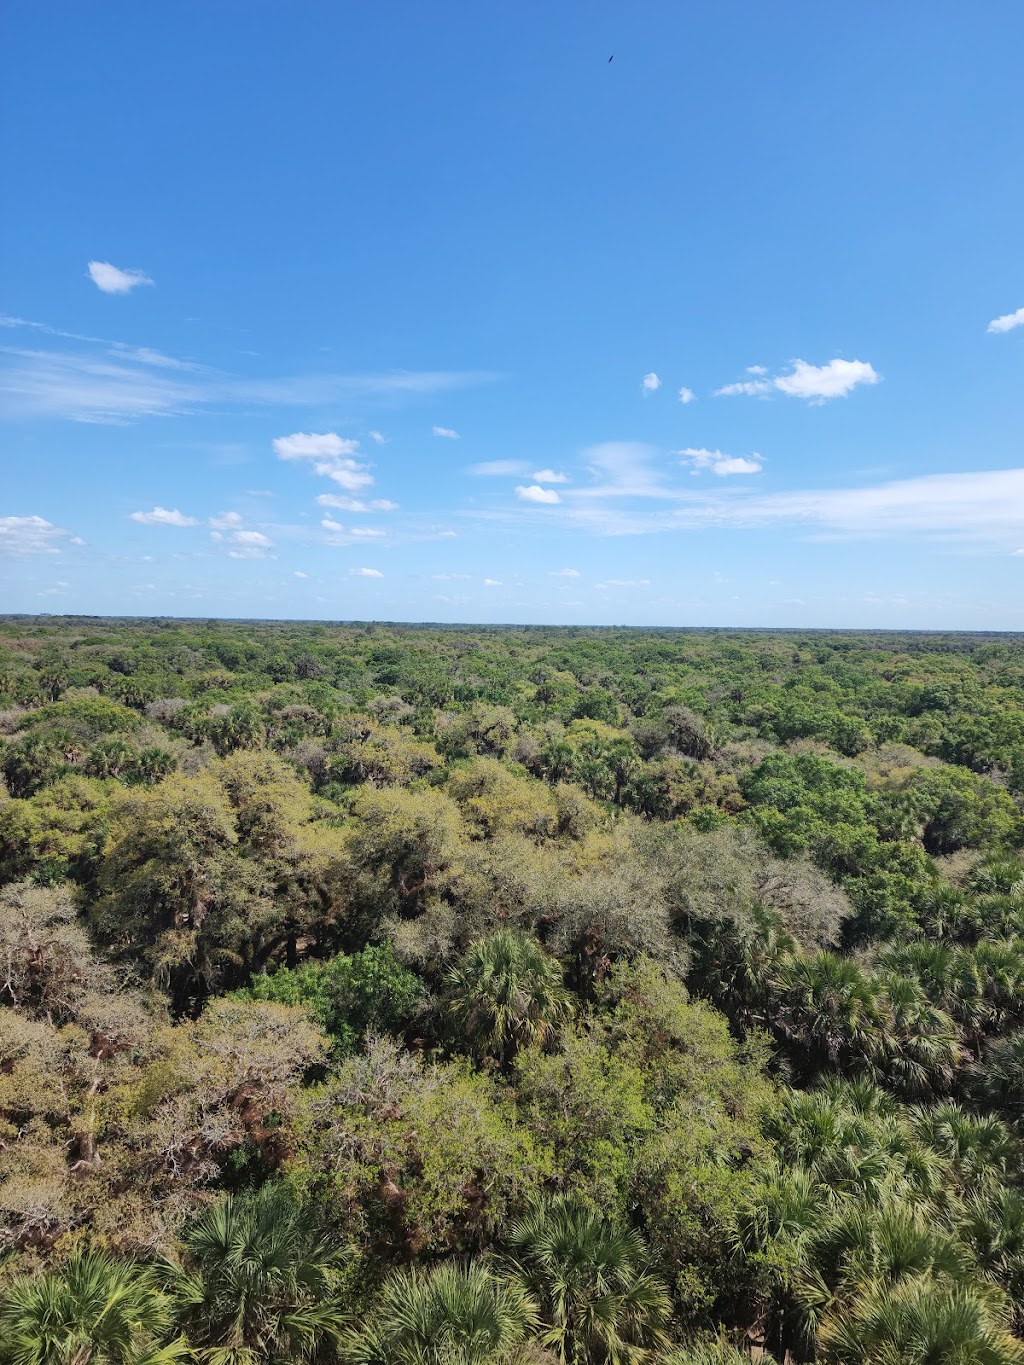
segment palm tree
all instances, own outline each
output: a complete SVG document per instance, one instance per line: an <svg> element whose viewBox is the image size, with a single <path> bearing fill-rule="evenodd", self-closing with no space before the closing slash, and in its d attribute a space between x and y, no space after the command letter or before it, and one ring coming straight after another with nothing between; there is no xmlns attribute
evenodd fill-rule
<svg viewBox="0 0 1024 1365"><path fill-rule="evenodd" d="M1009 1119L1019 1122L1024 1119L1024 1030L1010 1034L992 1043L983 1061L973 1069L973 1086L978 1096Z"/></svg>
<svg viewBox="0 0 1024 1365"><path fill-rule="evenodd" d="M521 1045L547 1043L557 1025L569 1016L570 997L563 983L560 965L532 937L506 929L474 944L447 976L447 1011L478 1056L494 1058L503 1067Z"/></svg>
<svg viewBox="0 0 1024 1365"><path fill-rule="evenodd" d="M882 1037L884 1010L879 984L854 961L823 950L807 957L795 956L782 960L774 985L778 1000L774 1024L781 1041L801 1060L803 1071L812 1075L822 1070L845 1071L868 1062L876 1055Z"/></svg>
<svg viewBox="0 0 1024 1365"><path fill-rule="evenodd" d="M666 1345L665 1327L672 1307L665 1287L649 1270L645 1244L637 1231L619 1227L572 1199L563 1199L549 1203L513 1225L510 1238L518 1278L539 1303L546 1326L540 1340L557 1352L560 1361L577 1365L623 1365L643 1359L650 1349Z"/></svg>
<svg viewBox="0 0 1024 1365"><path fill-rule="evenodd" d="M892 1288L874 1285L850 1310L825 1319L820 1332L821 1358L830 1365L1023 1365L1024 1345L1006 1330L1002 1313L992 1294L979 1284L954 1284L924 1275L904 1281Z"/></svg>
<svg viewBox="0 0 1024 1365"><path fill-rule="evenodd" d="M16 1279L6 1291L0 1311L0 1359L7 1365L172 1365L189 1357L189 1347L182 1337L172 1337L174 1317L172 1301L162 1291L152 1270L98 1252L78 1251L62 1269Z"/></svg>
<svg viewBox="0 0 1024 1365"><path fill-rule="evenodd" d="M331 1245L309 1216L282 1187L268 1185L252 1196L229 1196L202 1212L185 1232L186 1267L169 1266L168 1278L177 1298L182 1322L209 1365L261 1365L268 1360L317 1360L340 1341L347 1322L339 1290L342 1269L348 1258L348 1250Z"/></svg>
<svg viewBox="0 0 1024 1365"><path fill-rule="evenodd" d="M536 1307L521 1285L501 1279L479 1261L466 1265L445 1262L425 1272L415 1268L395 1273L385 1284L367 1326L350 1340L345 1355L352 1365L481 1365L490 1360L509 1359L538 1322Z"/></svg>

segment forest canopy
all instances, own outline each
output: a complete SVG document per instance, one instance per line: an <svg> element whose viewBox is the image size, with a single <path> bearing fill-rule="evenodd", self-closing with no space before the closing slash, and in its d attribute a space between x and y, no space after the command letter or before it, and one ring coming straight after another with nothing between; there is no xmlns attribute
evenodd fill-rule
<svg viewBox="0 0 1024 1365"><path fill-rule="evenodd" d="M993 635L439 627L0 617L0 1361L5 1365L314 1362L578 1365L726 1365L743 1360L995 1365L1024 1361L1024 639Z"/></svg>

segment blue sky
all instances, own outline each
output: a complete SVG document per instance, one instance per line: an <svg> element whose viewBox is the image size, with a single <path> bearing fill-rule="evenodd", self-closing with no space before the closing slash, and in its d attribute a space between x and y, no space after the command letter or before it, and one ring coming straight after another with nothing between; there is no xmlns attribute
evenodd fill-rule
<svg viewBox="0 0 1024 1365"><path fill-rule="evenodd" d="M3 194L0 288L0 610L410 620L1024 629L1024 176L1023 7L1018 3L832 6L586 0L250 4L228 0L74 3L9 0L4 10L0 75Z"/></svg>

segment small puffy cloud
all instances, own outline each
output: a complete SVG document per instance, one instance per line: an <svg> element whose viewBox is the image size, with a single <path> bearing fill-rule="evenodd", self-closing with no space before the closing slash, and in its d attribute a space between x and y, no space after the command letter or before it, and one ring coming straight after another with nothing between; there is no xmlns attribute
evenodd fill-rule
<svg viewBox="0 0 1024 1365"><path fill-rule="evenodd" d="M153 285L153 281L146 273L138 269L121 269L107 262L99 261L89 261L87 269L88 276L101 291L108 294L127 294L140 285Z"/></svg>
<svg viewBox="0 0 1024 1365"><path fill-rule="evenodd" d="M339 458L353 455L359 450L359 441L348 438L342 438L336 433L308 433L299 432L273 440L273 449L281 460Z"/></svg>
<svg viewBox="0 0 1024 1365"><path fill-rule="evenodd" d="M793 369L789 374L776 377L772 382L775 388L787 395L818 402L823 402L833 398L847 396L858 384L878 384L880 377L870 363L854 360L834 359L823 366L814 366L800 359L793 361Z"/></svg>
<svg viewBox="0 0 1024 1365"><path fill-rule="evenodd" d="M186 515L177 509L167 509L157 505L150 511L137 511L130 514L130 519L136 522L147 525L162 525L178 527L189 527L198 525L198 519Z"/></svg>
<svg viewBox="0 0 1024 1365"><path fill-rule="evenodd" d="M317 495L316 502L321 506L357 513L380 512L388 512L398 510L399 504L386 499L361 500L340 495L328 494Z"/></svg>
<svg viewBox="0 0 1024 1365"><path fill-rule="evenodd" d="M373 477L366 471L366 467L351 459L345 458L326 462L317 463L314 467L316 473L328 478L350 491L354 492L373 484Z"/></svg>
<svg viewBox="0 0 1024 1365"><path fill-rule="evenodd" d="M354 458L359 449L359 442L351 438L341 438L336 432L318 433L300 432L274 439L273 448L281 460L313 459L315 473L332 480L351 493L373 484L374 480L366 465Z"/></svg>
<svg viewBox="0 0 1024 1365"><path fill-rule="evenodd" d="M516 494L522 501L538 504L557 504L561 501L558 493L553 489L544 488L538 484L530 485L517 485L515 489Z"/></svg>
<svg viewBox="0 0 1024 1365"><path fill-rule="evenodd" d="M38 554L59 554L57 541L68 536L68 532L55 526L47 520L37 515L0 517L0 553L19 556ZM73 538L71 543L83 543L77 538Z"/></svg>
<svg viewBox="0 0 1024 1365"><path fill-rule="evenodd" d="M656 392L661 386L662 381L656 372L649 372L643 376L641 383L642 391L646 395Z"/></svg>
<svg viewBox="0 0 1024 1365"><path fill-rule="evenodd" d="M998 317L990 321L987 327L987 332L991 334L1005 333L1024 325L1024 306L1013 312Z"/></svg>
<svg viewBox="0 0 1024 1365"><path fill-rule="evenodd" d="M344 531L344 526L333 519L329 517L324 517L321 521L321 526L325 529L333 533L340 533Z"/></svg>
<svg viewBox="0 0 1024 1365"><path fill-rule="evenodd" d="M513 476L525 474L529 467L523 461L509 460L495 460L476 463L467 467L466 472L475 476Z"/></svg>
<svg viewBox="0 0 1024 1365"><path fill-rule="evenodd" d="M231 533L227 538L229 546L228 553L231 558L242 559L265 558L268 550L272 548L273 543L267 536L260 532L251 530L238 530Z"/></svg>
<svg viewBox="0 0 1024 1365"><path fill-rule="evenodd" d="M460 439L460 433L456 430L442 426L434 425L431 432L436 436L448 439Z"/></svg>
<svg viewBox="0 0 1024 1365"><path fill-rule="evenodd" d="M692 389L686 386L682 386L678 391L678 401L685 405L696 401L696 394Z"/></svg>
<svg viewBox="0 0 1024 1365"><path fill-rule="evenodd" d="M572 568L566 568L555 571L551 571L551 576L573 579L581 577L579 570Z"/></svg>
<svg viewBox="0 0 1024 1365"><path fill-rule="evenodd" d="M439 538L457 538L458 533L453 530L446 529L438 532Z"/></svg>
<svg viewBox="0 0 1024 1365"><path fill-rule="evenodd" d="M379 430L371 430L367 433L369 437L375 444L382 445L387 443L387 439Z"/></svg>
<svg viewBox="0 0 1024 1365"><path fill-rule="evenodd" d="M503 585L501 580L495 580L491 578L484 578L483 583L485 587L497 587Z"/></svg>
<svg viewBox="0 0 1024 1365"><path fill-rule="evenodd" d="M216 530L228 530L241 527L243 523L243 518L236 512L224 512L215 517L210 518L208 524Z"/></svg>
<svg viewBox="0 0 1024 1365"><path fill-rule="evenodd" d="M367 567L358 567L349 570L350 576L354 576L377 579L384 578L382 572L376 569Z"/></svg>
<svg viewBox="0 0 1024 1365"><path fill-rule="evenodd" d="M369 527L354 527L350 532L353 537L360 538L378 538L386 536L386 532L382 529Z"/></svg>
<svg viewBox="0 0 1024 1365"><path fill-rule="evenodd" d="M544 469L539 471L535 471L531 476L534 481L541 484L546 483L564 484L569 482L569 478L566 474L548 469Z"/></svg>
<svg viewBox="0 0 1024 1365"><path fill-rule="evenodd" d="M762 470L761 456L755 451L750 457L730 456L718 450L710 450L703 448L686 448L677 452L682 458L682 462L694 472L708 470L721 477L733 475L754 474Z"/></svg>
<svg viewBox="0 0 1024 1365"><path fill-rule="evenodd" d="M309 575L305 571L296 570L292 572L294 577L300 579L307 579Z"/></svg>
<svg viewBox="0 0 1024 1365"><path fill-rule="evenodd" d="M757 376L766 376L768 373L767 367L760 365L753 365L746 367L746 373Z"/></svg>

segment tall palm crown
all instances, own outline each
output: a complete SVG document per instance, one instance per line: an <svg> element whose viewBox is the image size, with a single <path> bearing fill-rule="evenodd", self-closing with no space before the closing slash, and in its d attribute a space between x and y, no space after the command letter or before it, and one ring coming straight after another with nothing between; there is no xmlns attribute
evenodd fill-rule
<svg viewBox="0 0 1024 1365"><path fill-rule="evenodd" d="M97 1252L78 1252L61 1270L16 1280L7 1291L0 1314L0 1359L7 1365L169 1365L189 1358L188 1346L180 1336L172 1339L173 1308L151 1271Z"/></svg>
<svg viewBox="0 0 1024 1365"><path fill-rule="evenodd" d="M414 1268L394 1274L385 1284L370 1322L352 1341L346 1354L354 1365L479 1365L497 1358L508 1359L537 1322L537 1311L523 1287L500 1279L481 1264L443 1263L426 1272Z"/></svg>
<svg viewBox="0 0 1024 1365"><path fill-rule="evenodd" d="M287 1360L313 1361L339 1342L347 1322L339 1291L340 1276L348 1257L346 1249L332 1246L290 1196L279 1187L267 1186L251 1197L230 1196L203 1212L186 1232L187 1268L174 1267L169 1274L191 1340L203 1348L202 1357L212 1365L256 1365Z"/></svg>
<svg viewBox="0 0 1024 1365"><path fill-rule="evenodd" d="M447 1005L451 1019L461 1028L476 1053L505 1063L519 1046L546 1042L559 1022L568 1016L570 998L564 986L560 966L533 938L513 931L501 931L473 945L448 975Z"/></svg>
<svg viewBox="0 0 1024 1365"><path fill-rule="evenodd" d="M634 1230L617 1227L599 1214L571 1200L560 1200L545 1206L513 1226L511 1240L519 1278L540 1303L547 1326L540 1339L557 1352L560 1360L577 1365L622 1365L642 1359L650 1348L663 1346L671 1302L663 1284L649 1271L643 1239Z"/></svg>

